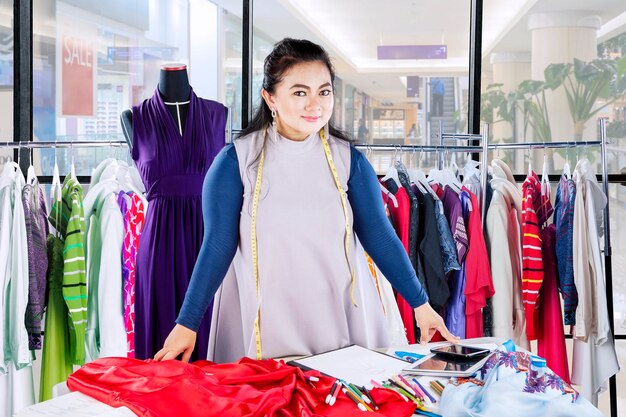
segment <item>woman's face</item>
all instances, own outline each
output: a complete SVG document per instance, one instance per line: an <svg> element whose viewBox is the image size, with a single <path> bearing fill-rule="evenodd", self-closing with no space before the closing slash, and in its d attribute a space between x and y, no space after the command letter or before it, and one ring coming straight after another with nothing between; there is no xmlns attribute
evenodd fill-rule
<svg viewBox="0 0 626 417"><path fill-rule="evenodd" d="M329 120L332 114L334 101L330 73L327 67L322 61L299 63L290 68L285 74L282 81L276 85L274 94L270 94L263 89L262 93L263 97L270 109L275 109L277 114L276 121L278 132L283 136L292 140L304 140L313 133L319 131Z"/></svg>

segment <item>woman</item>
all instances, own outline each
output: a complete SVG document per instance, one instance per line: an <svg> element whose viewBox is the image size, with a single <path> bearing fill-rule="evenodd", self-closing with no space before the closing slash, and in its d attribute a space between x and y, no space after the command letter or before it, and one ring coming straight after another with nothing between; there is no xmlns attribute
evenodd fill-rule
<svg viewBox="0 0 626 417"><path fill-rule="evenodd" d="M414 309L422 335L421 342L427 342L438 329L446 339L456 342L458 338L449 333L441 317L432 309L401 244L385 215L375 172L363 155L350 145L349 139L330 124L333 107L333 83L335 75L328 55L321 47L305 40L283 39L265 59L262 104L250 124L233 144L229 145L217 156L206 177L203 188L204 240L177 324L166 340L163 349L154 356L156 360L174 359L182 353L184 362L188 360L194 345L196 329L212 297L216 294L208 358L218 362L235 361L241 356L274 357L314 354L355 343L370 347L383 347L388 340L384 316L373 281L365 266L362 245L391 283Z"/></svg>

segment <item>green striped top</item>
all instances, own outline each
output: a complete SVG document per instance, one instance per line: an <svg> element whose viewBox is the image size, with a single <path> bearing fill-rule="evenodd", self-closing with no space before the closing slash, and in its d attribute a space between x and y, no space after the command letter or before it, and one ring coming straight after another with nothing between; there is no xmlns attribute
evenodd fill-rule
<svg viewBox="0 0 626 417"><path fill-rule="evenodd" d="M87 297L85 256L84 245L85 223L83 205L83 190L76 178L68 175L63 184L61 201L53 203L49 218L50 222L62 238L64 245L63 257L64 259L62 291L69 316L70 350L73 363L81 366L85 360L85 338L87 319Z"/></svg>

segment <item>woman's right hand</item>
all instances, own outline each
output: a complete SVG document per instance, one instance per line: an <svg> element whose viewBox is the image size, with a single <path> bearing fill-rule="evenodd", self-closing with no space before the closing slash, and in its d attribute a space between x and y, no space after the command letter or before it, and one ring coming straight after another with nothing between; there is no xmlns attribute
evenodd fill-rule
<svg viewBox="0 0 626 417"><path fill-rule="evenodd" d="M181 325L177 324L170 333L165 341L163 348L154 356L154 360L158 361L176 359L181 353L183 354L182 359L183 362L188 362L190 358L195 345L197 333Z"/></svg>

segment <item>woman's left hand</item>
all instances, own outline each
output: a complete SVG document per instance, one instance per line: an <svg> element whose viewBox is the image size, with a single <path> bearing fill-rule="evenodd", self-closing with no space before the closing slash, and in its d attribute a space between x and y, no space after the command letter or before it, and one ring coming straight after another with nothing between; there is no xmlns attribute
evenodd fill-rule
<svg viewBox="0 0 626 417"><path fill-rule="evenodd" d="M460 338L452 334L447 328L442 317L435 312L428 302L414 309L414 312L417 324L421 332L420 343L425 344L429 342L436 331L439 331L442 336L447 340L453 343L459 343Z"/></svg>

